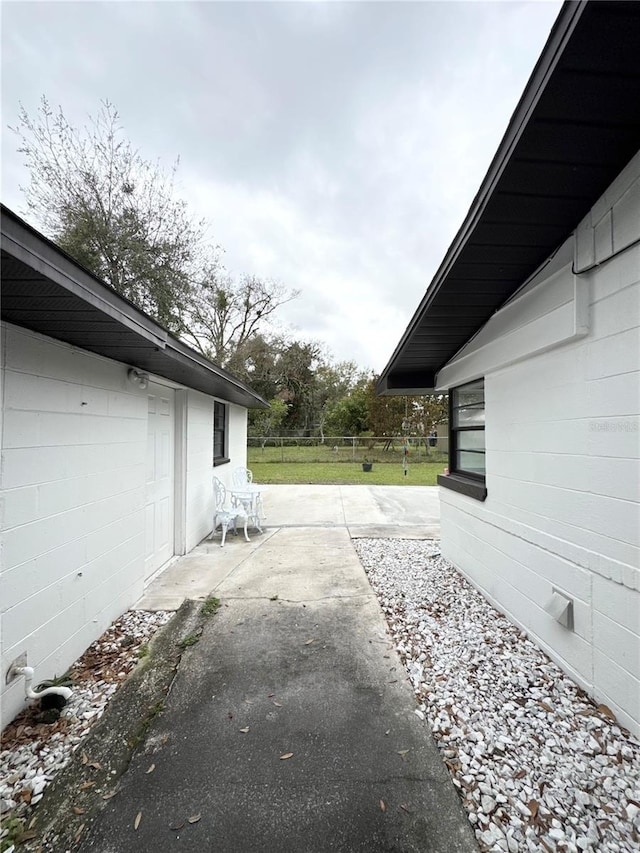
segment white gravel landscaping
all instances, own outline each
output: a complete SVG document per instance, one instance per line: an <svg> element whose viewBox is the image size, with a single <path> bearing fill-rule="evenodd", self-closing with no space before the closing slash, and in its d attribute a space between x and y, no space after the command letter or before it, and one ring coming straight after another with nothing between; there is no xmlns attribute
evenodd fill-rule
<svg viewBox="0 0 640 853"><path fill-rule="evenodd" d="M58 720L51 723L41 722L38 714L39 702L34 701L2 731L2 749L0 753L0 813L4 819L10 816L26 820L32 807L39 802L46 787L69 761L73 753L83 741L92 725L101 717L110 699L144 653L144 646L155 632L174 615L170 612L128 611L111 625L99 639L93 643L69 671L73 695L61 712ZM0 829L0 850L5 848L3 840L8 832Z"/></svg>
<svg viewBox="0 0 640 853"><path fill-rule="evenodd" d="M623 853L640 850L640 742L620 726L607 706L597 706L525 634L498 612L441 555L436 541L360 539L353 543L382 607L396 647L406 667L418 701L416 713L427 720L474 827L481 850L535 853L597 851Z"/></svg>

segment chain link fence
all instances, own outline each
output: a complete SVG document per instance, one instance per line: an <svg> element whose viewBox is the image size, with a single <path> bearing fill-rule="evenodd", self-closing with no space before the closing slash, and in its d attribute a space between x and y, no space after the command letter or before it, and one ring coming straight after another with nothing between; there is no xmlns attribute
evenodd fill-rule
<svg viewBox="0 0 640 853"><path fill-rule="evenodd" d="M358 462L399 463L406 457L411 464L426 462L446 463L448 458L448 430L444 425L439 427L437 432L429 436L392 436L324 437L261 436L248 438L248 450L249 468L251 462L272 462L276 463L297 462L313 463L344 462Z"/></svg>

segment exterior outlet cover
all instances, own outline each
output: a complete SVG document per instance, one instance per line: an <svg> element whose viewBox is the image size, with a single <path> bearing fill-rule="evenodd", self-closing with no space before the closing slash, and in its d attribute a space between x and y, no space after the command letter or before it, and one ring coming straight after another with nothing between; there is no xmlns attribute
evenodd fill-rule
<svg viewBox="0 0 640 853"><path fill-rule="evenodd" d="M7 671L5 678L5 682L7 685L16 679L19 675L16 670L27 666L27 652L25 651L15 659L11 663Z"/></svg>
<svg viewBox="0 0 640 853"><path fill-rule="evenodd" d="M554 589L551 598L544 608L547 613L560 624L571 630L573 629L573 600Z"/></svg>

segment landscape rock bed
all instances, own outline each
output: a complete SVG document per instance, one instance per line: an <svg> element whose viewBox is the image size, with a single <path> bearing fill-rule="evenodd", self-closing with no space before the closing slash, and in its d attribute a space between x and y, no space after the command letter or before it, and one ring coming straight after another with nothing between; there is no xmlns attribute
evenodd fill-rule
<svg viewBox="0 0 640 853"><path fill-rule="evenodd" d="M92 725L101 717L109 701L146 651L146 645L156 631L174 615L170 612L128 611L108 628L101 637L92 644L68 672L73 694L55 722L43 722L39 702L35 700L2 731L2 749L0 753L0 812L3 816L26 817L30 806L39 802L46 787L60 770L67 765L74 751L83 741ZM0 832L0 843L6 832Z"/></svg>
<svg viewBox="0 0 640 853"><path fill-rule="evenodd" d="M394 643L404 663L418 701L417 715L428 722L472 823L481 850L512 853L596 852L627 853L640 850L640 742L619 725L608 707L596 704L518 628L498 612L441 556L436 541L360 539L353 542L386 617Z"/></svg>

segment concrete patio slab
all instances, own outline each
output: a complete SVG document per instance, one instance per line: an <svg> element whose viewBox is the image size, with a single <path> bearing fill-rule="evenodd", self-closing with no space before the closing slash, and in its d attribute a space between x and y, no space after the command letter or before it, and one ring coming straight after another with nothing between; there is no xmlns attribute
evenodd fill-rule
<svg viewBox="0 0 640 853"><path fill-rule="evenodd" d="M251 583L260 584L260 595L267 593L266 584L278 596L290 580L292 570L313 551L316 569L338 565L347 553L352 554L350 538L439 538L440 531L438 487L391 486L270 485L264 496L265 520L262 533L250 528L250 543L241 536L228 535L224 549L220 547L220 530L213 538L205 540L188 554L175 560L150 583L136 607L145 610L175 610L187 599L203 599L210 595L218 595L225 580L235 569L239 569L238 579L251 576ZM260 551L260 561L256 564L249 559ZM322 577L322 571L316 571L316 577Z"/></svg>

